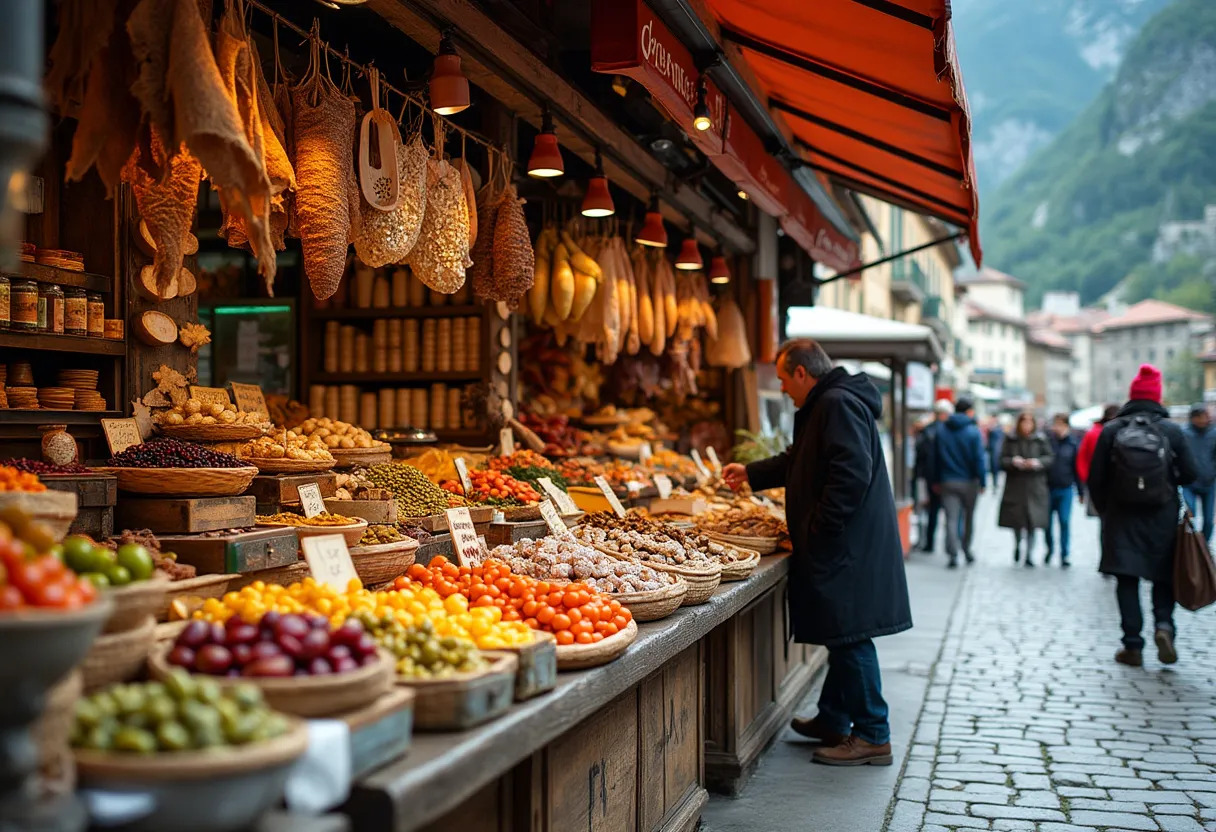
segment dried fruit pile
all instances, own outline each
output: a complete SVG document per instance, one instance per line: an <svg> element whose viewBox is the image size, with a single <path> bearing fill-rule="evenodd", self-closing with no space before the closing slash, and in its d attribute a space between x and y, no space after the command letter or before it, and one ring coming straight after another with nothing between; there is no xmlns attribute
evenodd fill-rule
<svg viewBox="0 0 1216 832"><path fill-rule="evenodd" d="M0 492L46 492L46 486L42 484L36 475L21 471L14 467L8 466L0 466Z"/></svg>
<svg viewBox="0 0 1216 832"><path fill-rule="evenodd" d="M307 526L328 527L347 526L359 523L359 519L333 514L329 512L322 512L310 518L289 512L282 512L272 515L257 515L256 520L259 525L276 524L294 526Z"/></svg>
<svg viewBox="0 0 1216 832"><path fill-rule="evenodd" d="M540 580L559 581L580 581L601 592L614 593L640 592L658 590L676 582L676 577L640 564L613 557L581 543L548 537L538 540L521 540L510 546L499 546L491 551L490 556L509 565L512 572Z"/></svg>
<svg viewBox="0 0 1216 832"><path fill-rule="evenodd" d="M16 458L3 461L3 466L14 468L21 472L37 475L50 475L83 474L92 473L91 469L77 463L62 465L26 458Z"/></svg>
<svg viewBox="0 0 1216 832"><path fill-rule="evenodd" d="M775 516L764 507L747 502L737 502L731 508L709 512L696 518L696 523L699 530L715 533L769 538L789 536L786 522Z"/></svg>
<svg viewBox="0 0 1216 832"><path fill-rule="evenodd" d="M113 467L148 468L237 468L246 467L246 463L233 455L212 450L200 445L167 438L161 438L133 446L112 458L106 465Z"/></svg>

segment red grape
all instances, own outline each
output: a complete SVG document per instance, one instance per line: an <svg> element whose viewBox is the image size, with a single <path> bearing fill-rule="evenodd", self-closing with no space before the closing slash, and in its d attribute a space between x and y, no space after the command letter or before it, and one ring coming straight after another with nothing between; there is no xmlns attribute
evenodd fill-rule
<svg viewBox="0 0 1216 832"><path fill-rule="evenodd" d="M353 647L358 644L359 640L365 633L364 627L358 619L352 618L348 618L332 635L332 641L337 644Z"/></svg>
<svg viewBox="0 0 1216 832"><path fill-rule="evenodd" d="M335 665L343 659L352 658L350 648L345 645L339 644L333 644L325 654L325 658L329 661L331 665Z"/></svg>
<svg viewBox="0 0 1216 832"><path fill-rule="evenodd" d="M294 659L299 659L304 658L304 648L300 638L289 634L281 634L278 638L278 644L284 654Z"/></svg>
<svg viewBox="0 0 1216 832"><path fill-rule="evenodd" d="M358 662L353 658L347 657L340 660L334 664L334 669L336 673L343 673L352 671L358 668L359 666Z"/></svg>
<svg viewBox="0 0 1216 832"><path fill-rule="evenodd" d="M188 648L196 648L206 643L210 635L211 629L208 623L201 620L194 619L190 621L178 636L177 643Z"/></svg>
<svg viewBox="0 0 1216 832"><path fill-rule="evenodd" d="M289 635L297 639L301 639L309 632L310 628L306 620L301 616L292 614L282 616L275 626L275 633L280 639L284 636Z"/></svg>
<svg viewBox="0 0 1216 832"><path fill-rule="evenodd" d="M199 649L196 659L196 667L200 672L212 675L222 675L232 666L233 658L231 653L226 647L219 645L207 645Z"/></svg>
<svg viewBox="0 0 1216 832"><path fill-rule="evenodd" d="M312 629L322 629L326 631L330 630L330 623L327 617L319 614L309 614L305 618Z"/></svg>
<svg viewBox="0 0 1216 832"><path fill-rule="evenodd" d="M193 669L195 660L195 651L184 644L177 644L168 654L167 659L170 664L186 668Z"/></svg>
<svg viewBox="0 0 1216 832"><path fill-rule="evenodd" d="M322 675L328 675L333 673L333 669L328 661L322 657L313 658L308 667L309 674L317 676Z"/></svg>
<svg viewBox="0 0 1216 832"><path fill-rule="evenodd" d="M241 675L257 677L287 677L293 675L295 668L294 662L287 656L281 655L256 659L244 667Z"/></svg>
<svg viewBox="0 0 1216 832"><path fill-rule="evenodd" d="M239 622L236 626L231 625L227 627L227 642L230 645L243 644L250 644L258 640L259 636L259 631L256 626L242 622ZM231 620L236 620L236 616Z"/></svg>
<svg viewBox="0 0 1216 832"><path fill-rule="evenodd" d="M301 641L303 658L312 659L321 656L329 649L331 641L328 630L312 629Z"/></svg>
<svg viewBox="0 0 1216 832"><path fill-rule="evenodd" d="M254 660L277 657L283 655L283 652L277 643L271 642L260 642L252 646L252 655Z"/></svg>
<svg viewBox="0 0 1216 832"><path fill-rule="evenodd" d="M374 638L368 633L364 633L359 639L356 644L352 646L352 653L360 657L375 653L377 648L377 644Z"/></svg>
<svg viewBox="0 0 1216 832"><path fill-rule="evenodd" d="M242 666L250 662L254 657L254 650L252 645L243 643L239 643L232 646L231 651L234 661L236 665Z"/></svg>

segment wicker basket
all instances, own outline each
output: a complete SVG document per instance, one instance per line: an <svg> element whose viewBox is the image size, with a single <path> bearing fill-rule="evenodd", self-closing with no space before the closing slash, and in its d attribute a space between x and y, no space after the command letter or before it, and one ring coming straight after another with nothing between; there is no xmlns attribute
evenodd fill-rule
<svg viewBox="0 0 1216 832"><path fill-rule="evenodd" d="M76 701L82 697L83 681L80 671L73 670L48 692L45 706L41 715L31 731L38 748L39 765L44 770L55 765L62 759L65 751L70 751L69 742L75 720Z"/></svg>
<svg viewBox="0 0 1216 832"><path fill-rule="evenodd" d="M332 469L336 464L335 460L302 460L241 457L242 461L254 465L261 474L291 474L320 473Z"/></svg>
<svg viewBox="0 0 1216 832"><path fill-rule="evenodd" d="M511 652L482 651L491 664L486 670L474 673L464 673L441 679L417 679L397 676L397 684L411 688L415 694L414 713L414 726L419 730L443 731L467 729L496 718L506 712L514 700L515 676L519 659Z"/></svg>
<svg viewBox="0 0 1216 832"><path fill-rule="evenodd" d="M379 662L349 672L319 676L295 676L283 678L255 677L213 677L220 686L225 688L244 683L253 683L261 689L267 703L272 709L303 718L319 718L355 711L372 703L391 688L395 673L395 658L389 653L381 649ZM155 679L164 681L173 670L166 657L172 647L172 643L162 643L152 653L148 661L150 675Z"/></svg>
<svg viewBox="0 0 1216 832"><path fill-rule="evenodd" d="M351 449L331 448L329 450L335 461L337 466L345 468L360 465L370 466L388 463L392 461L392 449L390 445L385 444L380 447Z"/></svg>
<svg viewBox="0 0 1216 832"><path fill-rule="evenodd" d="M132 680L139 674L155 642L156 620L150 613L138 628L98 636L80 667L86 694L110 684Z"/></svg>
<svg viewBox="0 0 1216 832"><path fill-rule="evenodd" d="M676 582L657 590L625 593L613 593L610 597L616 600L629 609L635 621L644 622L657 620L667 617L680 607L688 591L688 584L684 579L677 576Z"/></svg>
<svg viewBox="0 0 1216 832"><path fill-rule="evenodd" d="M680 606L691 606L707 602L718 588L722 578L722 567L716 562L709 568L697 568L674 565L628 557L605 547L593 544L588 544L603 553L615 558L641 564L680 577L686 582L688 588Z"/></svg>
<svg viewBox="0 0 1216 832"><path fill-rule="evenodd" d="M157 429L165 436L185 441L193 441L214 442L250 440L264 434L263 429L252 425L158 425Z"/></svg>
<svg viewBox="0 0 1216 832"><path fill-rule="evenodd" d="M235 576L231 574L213 574L209 575L200 575L194 578L170 582L164 602L156 614L158 621L170 621L170 608L174 601L180 598L191 597L202 599L222 597L228 590L229 584Z"/></svg>
<svg viewBox="0 0 1216 832"><path fill-rule="evenodd" d="M132 493L165 496L234 496L245 493L259 470L254 466L236 468L128 468L112 467L96 469L117 476L119 490Z"/></svg>
<svg viewBox="0 0 1216 832"><path fill-rule="evenodd" d="M0 493L0 508L18 508L32 519L47 526L56 539L66 536L77 515L77 498L75 493L67 493L60 491L49 490L41 492L12 492Z"/></svg>
<svg viewBox="0 0 1216 832"><path fill-rule="evenodd" d="M509 507L504 507L502 511L505 521L510 522L524 522L538 520L542 519L539 505L529 505L531 506Z"/></svg>
<svg viewBox="0 0 1216 832"><path fill-rule="evenodd" d="M367 521L359 519L357 523L337 526L315 526L295 525L280 523L258 523L259 528L279 527L295 529L298 538L302 541L306 538L334 534L340 534L344 536L347 546L352 547L358 543L368 526Z"/></svg>
<svg viewBox="0 0 1216 832"><path fill-rule="evenodd" d="M296 563L268 569L242 573L233 577L229 585L229 591L236 591L256 581L261 581L267 584L275 584L287 586L300 581L311 574L310 568L305 560L301 560Z"/></svg>
<svg viewBox="0 0 1216 832"><path fill-rule="evenodd" d="M714 532L702 532L710 539L736 547L751 550L763 555L771 554L777 551L780 539L776 537L759 537L723 534Z"/></svg>
<svg viewBox="0 0 1216 832"><path fill-rule="evenodd" d="M619 657L635 640L638 634L636 621L631 620L625 629L596 643L585 645L576 644L570 645L558 645L557 650L558 669L563 671L583 669L605 664Z"/></svg>
<svg viewBox="0 0 1216 832"><path fill-rule="evenodd" d="M722 561L722 582L729 582L745 580L751 575L759 564L761 556L759 552L738 547L729 546L739 556L739 560L728 563Z"/></svg>
<svg viewBox="0 0 1216 832"><path fill-rule="evenodd" d="M349 550L356 572L365 587L386 583L404 574L409 567L413 565L419 544L414 539L407 538L402 541L375 545L354 547Z"/></svg>
<svg viewBox="0 0 1216 832"><path fill-rule="evenodd" d="M157 576L153 578L106 590L114 602L114 609L106 623L103 632L108 634L131 630L142 626L149 615L156 616L163 607L167 607L166 597L171 583L166 577Z"/></svg>

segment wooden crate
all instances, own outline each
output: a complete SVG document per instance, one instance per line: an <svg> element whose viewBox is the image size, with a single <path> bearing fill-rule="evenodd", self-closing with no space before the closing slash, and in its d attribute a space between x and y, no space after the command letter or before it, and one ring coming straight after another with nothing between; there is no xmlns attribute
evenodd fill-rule
<svg viewBox="0 0 1216 832"><path fill-rule="evenodd" d="M406 754L411 743L413 724L413 692L407 688L395 687L365 708L342 717L350 729L351 767L352 780L361 777L373 770Z"/></svg>
<svg viewBox="0 0 1216 832"><path fill-rule="evenodd" d="M426 566L432 558L442 555L451 560L453 555L453 547L450 533L432 535L430 540L420 544L415 556L415 563Z"/></svg>
<svg viewBox="0 0 1216 832"><path fill-rule="evenodd" d="M113 507L117 501L117 477L107 474L81 474L77 475L50 475L39 477L48 490L76 493L78 508Z"/></svg>
<svg viewBox="0 0 1216 832"><path fill-rule="evenodd" d="M230 497L178 498L125 498L116 509L116 520L123 528L146 528L157 534L190 534L228 529L249 528L255 524L255 499L250 496Z"/></svg>
<svg viewBox="0 0 1216 832"><path fill-rule="evenodd" d="M638 745L639 739L638 708L638 688L623 694L548 746L544 752L546 759L544 784L546 832L567 832L571 830L586 830L590 832L632 832L637 829L639 789ZM645 785L647 789L655 788L652 782Z"/></svg>
<svg viewBox="0 0 1216 832"><path fill-rule="evenodd" d="M508 522L490 523L485 532L487 546L491 548L501 545L509 545L524 539L540 539L548 534L548 527L544 520L538 521Z"/></svg>
<svg viewBox="0 0 1216 832"><path fill-rule="evenodd" d="M247 573L288 566L299 561L299 540L293 528L268 528L211 537L187 536L160 536L162 549L176 552L180 562L192 565L202 574L225 573Z"/></svg>
<svg viewBox="0 0 1216 832"><path fill-rule="evenodd" d="M115 527L114 521L115 507L96 507L79 509L76 516L68 530L70 534L85 534L97 540L113 536Z"/></svg>
<svg viewBox="0 0 1216 832"><path fill-rule="evenodd" d="M327 512L349 517L365 518L369 524L392 524L397 522L397 505L395 499L385 500L339 500L327 497L324 501Z"/></svg>
<svg viewBox="0 0 1216 832"><path fill-rule="evenodd" d="M524 701L553 689L557 681L557 667L556 640L538 630L536 639L527 646L512 651L518 656L519 662L516 674L514 695L515 701Z"/></svg>
<svg viewBox="0 0 1216 832"><path fill-rule="evenodd" d="M331 497L337 492L337 475L332 473L314 473L316 474L262 475L255 476L245 495L254 497L259 505L274 506L299 506L298 486L314 482L318 485L323 498Z"/></svg>

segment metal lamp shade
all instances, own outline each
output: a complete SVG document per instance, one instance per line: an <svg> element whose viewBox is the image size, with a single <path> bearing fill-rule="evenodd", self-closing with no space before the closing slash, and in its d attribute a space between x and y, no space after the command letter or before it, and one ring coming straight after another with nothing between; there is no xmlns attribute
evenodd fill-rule
<svg viewBox="0 0 1216 832"><path fill-rule="evenodd" d="M564 166L556 135L551 132L541 132L536 138L531 156L528 165L528 174L533 177L548 178L559 176L564 173Z"/></svg>
<svg viewBox="0 0 1216 832"><path fill-rule="evenodd" d="M676 269L689 270L698 270L703 268L703 261L697 244L695 238L689 237L683 241L679 255L676 260L675 265Z"/></svg>
<svg viewBox="0 0 1216 832"><path fill-rule="evenodd" d="M668 243L668 237L660 214L657 210L647 211L644 223L635 238L635 242L645 246L658 247L666 247Z"/></svg>
<svg viewBox="0 0 1216 832"><path fill-rule="evenodd" d="M432 74L429 81L429 95L432 108L440 115L452 115L467 109L470 105L469 83L461 69L461 59L457 54L441 54L435 56Z"/></svg>

